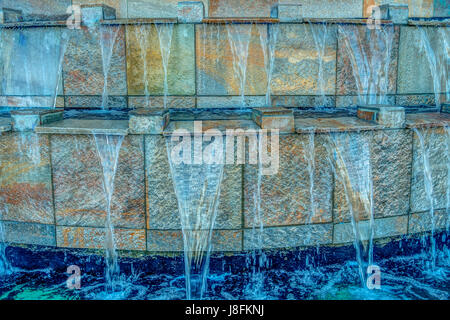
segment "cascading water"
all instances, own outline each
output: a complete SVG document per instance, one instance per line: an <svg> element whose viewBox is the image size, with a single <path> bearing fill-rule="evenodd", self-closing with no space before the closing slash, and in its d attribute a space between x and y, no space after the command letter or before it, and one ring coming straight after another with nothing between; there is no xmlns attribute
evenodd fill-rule
<svg viewBox="0 0 450 320"><path fill-rule="evenodd" d="M232 54L233 60L233 68L235 76L239 82L239 93L241 97L241 103L242 107L246 107L245 98L245 91L247 72L247 64L249 49L249 45L252 31L252 27L245 24L227 24L226 26L228 35L228 39Z"/></svg>
<svg viewBox="0 0 450 320"><path fill-rule="evenodd" d="M356 139L353 135L345 133L346 134L334 134L329 137L329 142L326 146L331 159L331 163L336 179L342 186L350 215L352 227L354 235L354 244L359 270L360 279L363 287L366 287L366 271L368 266L373 264L373 245L374 229L373 206L373 196L372 177L370 155L370 145L368 139L362 135ZM361 215L369 218L367 226L367 221L361 221Z"/></svg>
<svg viewBox="0 0 450 320"><path fill-rule="evenodd" d="M6 256L6 244L5 233L3 225L3 210L7 210L7 209L6 205L4 209L2 209L3 202L3 198L0 198L0 249L0 277L9 274L11 270L11 266Z"/></svg>
<svg viewBox="0 0 450 320"><path fill-rule="evenodd" d="M111 135L99 134L94 132L93 134L99 158L100 158L103 172L103 187L106 203L106 214L105 237L106 263L105 275L106 281L105 289L107 293L112 293L117 292L120 288L118 287L119 283L120 270L118 265L114 231L114 226L112 222L111 205L112 197L114 190L114 184L120 149L124 138L122 135Z"/></svg>
<svg viewBox="0 0 450 320"><path fill-rule="evenodd" d="M446 211L447 217L446 222L447 220L446 227L447 233L448 233L450 225L450 127L445 126L447 127L444 127L446 136L446 145L447 165L447 180L446 201Z"/></svg>
<svg viewBox="0 0 450 320"><path fill-rule="evenodd" d="M325 59L327 42L329 34L328 33L328 25L326 22L318 24L314 24L309 22L310 27L313 37L318 56L318 85L317 90L321 98L321 104L323 107L326 103L326 99L325 95L326 91L326 79L324 75L324 63Z"/></svg>
<svg viewBox="0 0 450 320"><path fill-rule="evenodd" d="M267 78L266 97L266 105L271 106L271 85L274 65L275 57L275 50L279 29L279 24L267 24L269 25L261 24L257 24L256 26L259 32L261 46L263 51L264 58L264 62L265 70Z"/></svg>
<svg viewBox="0 0 450 320"><path fill-rule="evenodd" d="M450 33L443 28L436 32L436 36L438 37L438 45L434 49L431 43L430 38L425 28L419 28L420 38L420 50L424 52L427 58L430 71L432 77L433 87L435 98L435 103L437 108L440 109L441 105L441 93L445 92L447 102L449 99L450 80L448 78L448 63L449 59L448 44L448 40Z"/></svg>
<svg viewBox="0 0 450 320"><path fill-rule="evenodd" d="M419 142L421 155L421 160L423 169L424 187L427 200L429 204L429 210L431 225L431 234L430 238L431 244L431 250L430 254L431 260L431 270L434 270L436 266L436 241L434 237L436 219L435 221L435 217L434 195L433 186L433 181L432 172L430 164L430 151L425 141L424 136L427 132L422 132L416 128L412 128L417 137ZM430 132L427 134L432 134L432 132Z"/></svg>
<svg viewBox="0 0 450 320"><path fill-rule="evenodd" d="M164 23L162 24L154 24L157 30L160 46L161 55L162 59L162 63L164 74L164 87L163 91L164 97L164 108L167 108L168 90L168 65L171 51L174 23Z"/></svg>
<svg viewBox="0 0 450 320"><path fill-rule="evenodd" d="M58 65L57 74L57 78L55 86L54 96L53 103L53 108L56 108L58 93L58 92L60 88L59 86L61 81L62 73L62 67L65 54L67 46L69 39L69 35L68 31L64 30L61 30L60 39L60 47Z"/></svg>
<svg viewBox="0 0 450 320"><path fill-rule="evenodd" d="M102 109L106 109L108 102L108 76L111 64L111 59L113 54L114 48L115 43L119 32L119 28L115 26L100 26L100 45L102 57L103 77L104 79L102 95Z"/></svg>
<svg viewBox="0 0 450 320"><path fill-rule="evenodd" d="M316 204L315 203L314 188L315 166L315 128L309 128L307 133L308 137L308 142L304 145L305 151L305 161L307 165L307 169L309 178L309 188L310 200L311 210L309 214L307 224L311 223L312 218L315 214L315 208Z"/></svg>
<svg viewBox="0 0 450 320"><path fill-rule="evenodd" d="M149 91L148 68L148 62L147 64L148 58L149 41L148 30L148 25L140 25L133 29L135 33L134 37L138 40L140 47L141 57L143 68L143 74L144 92L146 99L146 106L150 105L149 104L149 95L150 97Z"/></svg>
<svg viewBox="0 0 450 320"><path fill-rule="evenodd" d="M166 138L166 143L172 179L177 197L183 235L186 289L186 299L202 298L206 289L210 255L212 248L211 240L216 218L224 169L223 139L220 135L214 136L214 140L210 144L206 144L212 139L206 133L203 139L200 131L194 134L193 151L194 157L192 162L190 133L183 134L181 143L172 138ZM180 154L180 145L186 146Z"/></svg>
<svg viewBox="0 0 450 320"><path fill-rule="evenodd" d="M352 71L356 84L359 104L388 104L387 97L389 90L389 73L394 32L394 25L382 25L377 29L371 30L367 28L360 29L357 25L338 25L338 30L344 43L345 55L349 57L351 63ZM362 32L366 32L365 36Z"/></svg>

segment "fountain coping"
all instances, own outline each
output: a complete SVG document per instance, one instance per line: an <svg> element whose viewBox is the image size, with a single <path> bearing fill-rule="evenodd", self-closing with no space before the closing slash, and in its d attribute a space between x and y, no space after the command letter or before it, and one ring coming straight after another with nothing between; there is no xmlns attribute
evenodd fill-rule
<svg viewBox="0 0 450 320"><path fill-rule="evenodd" d="M202 129L201 133L208 135L207 131L211 129L216 129L220 131L225 134L227 130L243 129L242 133L236 133L236 135L246 135L245 130L254 130L256 131L260 129L253 120L208 120L204 121L198 120L202 125ZM165 130L164 129L163 135L168 136L172 135L176 130L185 130L190 133L194 135L194 121L171 121Z"/></svg>
<svg viewBox="0 0 450 320"><path fill-rule="evenodd" d="M100 24L103 25L130 25L151 24L170 24L170 23L174 24L179 23L177 18L130 18L126 19L104 20L100 20Z"/></svg>
<svg viewBox="0 0 450 320"><path fill-rule="evenodd" d="M278 23L281 21L277 18L260 17L250 18L241 17L243 18L236 17L238 18L228 17L230 18L207 18L203 19L202 23L211 24L220 24L235 23L250 24L248 23L263 24Z"/></svg>
<svg viewBox="0 0 450 320"><path fill-rule="evenodd" d="M142 109L137 109L129 112L129 115L132 116L142 117L153 116L162 116L169 113L170 112L169 109L165 108L154 108L146 109L140 108Z"/></svg>
<svg viewBox="0 0 450 320"><path fill-rule="evenodd" d="M258 108L253 108L252 111L258 115L271 116L275 116L284 115L282 116L289 115L293 115L293 110L282 107L262 107Z"/></svg>
<svg viewBox="0 0 450 320"><path fill-rule="evenodd" d="M28 108L29 109L22 109L9 111L12 116L15 115L37 115L39 116L46 115L54 113L64 112L64 109L60 108L52 109Z"/></svg>
<svg viewBox="0 0 450 320"><path fill-rule="evenodd" d="M385 129L385 127L381 125L364 120L358 118L353 116L354 117L318 118L295 118L295 133L310 133L312 129L317 133L347 132L369 131L376 130Z"/></svg>
<svg viewBox="0 0 450 320"><path fill-rule="evenodd" d="M100 134L115 135L128 135L128 120L100 120L78 119L66 119L61 121L51 123L36 127L35 130L36 133L45 134L87 134L87 135L96 133Z"/></svg>
<svg viewBox="0 0 450 320"><path fill-rule="evenodd" d="M440 113L437 112L433 113L426 113L406 114L406 128L418 128L439 127L445 127L450 125L450 114L444 113Z"/></svg>

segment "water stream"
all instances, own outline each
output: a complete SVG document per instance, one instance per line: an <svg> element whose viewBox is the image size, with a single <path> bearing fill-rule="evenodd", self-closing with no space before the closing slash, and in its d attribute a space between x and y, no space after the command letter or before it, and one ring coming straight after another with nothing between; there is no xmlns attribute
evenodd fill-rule
<svg viewBox="0 0 450 320"><path fill-rule="evenodd" d="M106 264L105 275L106 281L105 288L107 293L113 293L119 290L119 283L120 271L118 263L118 258L116 250L116 245L111 210L112 198L114 191L114 184L116 173L120 149L124 138L122 135L109 135L93 133L94 138L99 158L101 162L103 174L103 187L106 204L105 244Z"/></svg>
<svg viewBox="0 0 450 320"><path fill-rule="evenodd" d="M233 68L235 76L239 83L239 93L241 97L241 106L244 107L246 106L245 99L245 91L247 72L247 64L249 49L249 45L251 37L252 29L253 28L246 24L227 24L226 26L228 35L228 39L232 54L233 60Z"/></svg>
<svg viewBox="0 0 450 320"><path fill-rule="evenodd" d="M267 78L266 97L266 105L269 106L271 105L271 85L274 66L275 58L275 50L278 36L279 28L279 24L256 24L259 33L260 41L264 57L264 62L265 70Z"/></svg>
<svg viewBox="0 0 450 320"><path fill-rule="evenodd" d="M167 108L168 90L168 65L171 51L174 25L173 23L165 23L161 24L154 24L157 30L160 46L161 55L162 59L162 63L164 74L164 87L163 91L164 97L164 108Z"/></svg>
<svg viewBox="0 0 450 320"><path fill-rule="evenodd" d="M326 49L329 32L328 25L326 22L318 24L316 24L309 22L311 32L313 36L315 46L317 51L318 57L318 81L317 92L321 98L321 106L325 106L326 102L326 79L324 75L324 65L326 53Z"/></svg>
<svg viewBox="0 0 450 320"><path fill-rule="evenodd" d="M391 61L391 56L394 33L394 25L383 25L378 29L359 28L357 25L338 25L338 30L344 44L345 55L349 57L352 69L352 73L355 80L359 104L388 104L389 82L389 73Z"/></svg>
<svg viewBox="0 0 450 320"><path fill-rule="evenodd" d="M370 145L368 140L365 136L361 135L356 139L352 134L344 133L346 134L336 134L329 137L329 142L326 146L331 157L331 162L336 178L336 184L341 184L344 194L350 216L354 239L354 243L360 278L363 287L366 287L366 271L368 266L373 264L373 244L374 230L373 203L373 194L372 177L370 155Z"/></svg>
<svg viewBox="0 0 450 320"><path fill-rule="evenodd" d="M146 106L149 106L149 95L150 97L149 91L148 68L148 54L149 46L148 25L141 25L134 28L135 36L139 43L140 47L141 58L143 67L143 74L142 72L144 87L144 92L146 100Z"/></svg>
<svg viewBox="0 0 450 320"><path fill-rule="evenodd" d="M212 248L212 237L216 219L224 170L222 136L215 136L213 141L209 144L211 137L202 137L200 133L196 134L192 145L190 141L190 134L183 135L184 144L188 144L185 150L184 159L180 159L179 147L178 141L167 138L166 143L172 179L177 198L183 236L185 272L186 292L187 299L201 299L204 295L206 290L210 256ZM191 149L194 155L194 162L191 161Z"/></svg>
<svg viewBox="0 0 450 320"><path fill-rule="evenodd" d="M108 104L108 76L111 64L111 60L114 50L114 46L120 29L119 27L105 26L100 26L100 45L102 57L103 77L104 78L102 96L102 109L106 109Z"/></svg>

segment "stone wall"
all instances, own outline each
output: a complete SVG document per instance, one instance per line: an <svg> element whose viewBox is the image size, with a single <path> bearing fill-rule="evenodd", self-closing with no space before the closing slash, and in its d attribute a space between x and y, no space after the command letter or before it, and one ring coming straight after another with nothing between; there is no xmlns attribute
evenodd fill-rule
<svg viewBox="0 0 450 320"><path fill-rule="evenodd" d="M105 228L105 202L101 183L102 171L92 135L18 133L10 132L0 135L0 207L7 241L14 244L30 244L62 247L102 249ZM344 191L330 164L326 149L331 133L316 133L314 137L314 187L311 195L311 183L307 169L307 148L312 133L280 135L280 169L275 176L263 176L261 183L261 209L264 226L263 248L285 248L324 245L342 245L353 241L353 230ZM179 251L183 249L179 214L163 136L155 135L127 135L120 152L114 193L112 199L112 214L118 249L154 252ZM427 231L431 228L429 205L424 190L422 149L417 136L410 128L353 132L332 133L355 141L366 138L370 145L374 200L375 238L388 238ZM213 239L215 251L237 251L253 249L255 243L254 239L255 191L257 168L253 165L236 165L225 165L219 209ZM447 201L448 183L448 133L441 127L430 129L419 129L430 152L429 160L432 171L436 220L436 231L448 227ZM363 237L368 234L368 215L355 213L360 221ZM311 196L315 199L312 208Z"/></svg>
<svg viewBox="0 0 450 320"><path fill-rule="evenodd" d="M72 30L67 32L70 37L63 61L61 77L57 77L60 27L47 28L0 29L3 42L1 53L0 74L3 80L0 87L0 105L4 107L29 106L53 106L53 96L56 87L58 91L56 106L70 108L101 108L103 85L102 53L100 45L101 35L99 30ZM329 107L346 107L358 104L357 94L362 95L365 101L370 89L366 86L358 86L354 73L363 75L359 83L365 83L370 72L365 72L362 53L357 53L352 61L351 53L356 48L346 40L349 35L359 35L351 41L361 40L362 45L357 48L370 59L383 44L382 31L371 31L363 24L328 24L323 55L319 55L313 34L323 34L322 25L303 23L283 23L278 26L278 40L275 46L273 73L270 86L272 94L271 105L290 107L309 107L324 104ZM217 107L240 107L239 81L234 70L231 50L226 24L175 24L168 68L168 107L174 108ZM117 29L118 33L111 60L107 89L109 97L106 107L113 108L162 107L164 73L158 38L155 25L142 25L102 26ZM388 78L387 97L386 102L406 106L435 106L434 81L426 54L422 47L419 27L410 25L388 27L392 32L392 45L387 74L380 70L382 76ZM245 28L251 28L245 90L248 106L253 107L266 105L267 77L259 34L267 34L267 25L248 24ZM448 27L421 26L430 40L430 47L439 51L444 40L449 41L450 31ZM444 76L440 78L441 103L449 96ZM145 50L141 45L143 39L148 43ZM321 99L321 85L325 98ZM145 91L150 95L146 100Z"/></svg>

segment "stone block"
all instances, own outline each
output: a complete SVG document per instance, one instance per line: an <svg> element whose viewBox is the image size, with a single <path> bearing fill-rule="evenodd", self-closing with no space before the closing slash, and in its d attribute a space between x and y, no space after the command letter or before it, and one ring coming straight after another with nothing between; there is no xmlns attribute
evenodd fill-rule
<svg viewBox="0 0 450 320"><path fill-rule="evenodd" d="M382 105L371 105L367 106L359 107L357 111L357 116L362 119L376 122L376 123L388 128L403 128L405 125L405 108L396 106Z"/></svg>
<svg viewBox="0 0 450 320"><path fill-rule="evenodd" d="M146 97L142 96L128 96L128 102L129 108L133 109L144 108L164 108L164 97L158 96L150 96ZM170 109L183 108L181 109L195 108L196 104L196 97L192 96L167 96L166 99L166 107Z"/></svg>
<svg viewBox="0 0 450 320"><path fill-rule="evenodd" d="M105 249L105 228L74 227L56 226L56 241L58 247L92 249ZM145 230L141 229L123 229L115 228L114 230L115 244L117 250L129 250L142 251L146 250L146 239Z"/></svg>
<svg viewBox="0 0 450 320"><path fill-rule="evenodd" d="M279 2L276 0L255 0L251 1L243 0L209 0L209 12L208 16L211 17L229 18L232 17L270 17L272 8Z"/></svg>
<svg viewBox="0 0 450 320"><path fill-rule="evenodd" d="M56 246L55 235L55 226L53 225L33 223L16 222L8 221L1 221L4 232L5 242L9 243L18 244L38 245L49 246Z"/></svg>
<svg viewBox="0 0 450 320"><path fill-rule="evenodd" d="M89 95L103 95L104 80L101 41L112 42L117 31L117 33L112 52L110 66L107 78L107 89L108 95L114 96L127 95L126 70L125 43L125 26L102 26L102 28L90 29L83 28L79 30L71 30L69 40L64 58L63 70L64 86L64 94L76 96Z"/></svg>
<svg viewBox="0 0 450 320"><path fill-rule="evenodd" d="M332 224L313 224L311 225L278 227L264 228L262 234L257 227L256 230L248 229L244 229L244 250L252 250L256 249L259 241L257 240L262 239L263 247L264 249L285 248L290 248L312 246L324 245L332 243L332 238L333 228Z"/></svg>
<svg viewBox="0 0 450 320"><path fill-rule="evenodd" d="M53 178L55 200L56 221L57 225L84 227L104 227L106 222L106 202L103 187L103 169L93 135L51 135L51 142ZM123 140L119 154L111 206L111 217L113 225L118 228L131 228L140 229L145 227L144 160L143 136L126 136Z"/></svg>
<svg viewBox="0 0 450 320"><path fill-rule="evenodd" d="M383 20L390 20L395 24L407 24L408 22L409 12L408 5L406 4L384 4L380 6L379 7L381 17L379 17Z"/></svg>
<svg viewBox="0 0 450 320"><path fill-rule="evenodd" d="M264 108L252 108L252 118L261 129L278 129L282 133L292 133L295 131L294 118L294 114L292 110L280 107L268 107Z"/></svg>
<svg viewBox="0 0 450 320"><path fill-rule="evenodd" d="M160 44L157 27L153 24L143 25L132 25L127 26L127 69L128 95L164 95L164 79L165 75L164 70ZM167 75L168 95L183 95L187 96L195 94L195 54L194 25L188 24L174 24L173 27L171 45L167 68ZM170 33L171 25L158 25L162 32Z"/></svg>
<svg viewBox="0 0 450 320"><path fill-rule="evenodd" d="M130 112L129 126L129 130L130 134L162 134L165 129L169 123L170 119L170 112L166 109L139 109L135 111Z"/></svg>
<svg viewBox="0 0 450 320"><path fill-rule="evenodd" d="M279 3L279 4L273 7L272 10L271 16L274 18L278 18L281 22L301 22L303 21L302 17L301 6L300 4L289 4Z"/></svg>
<svg viewBox="0 0 450 320"><path fill-rule="evenodd" d="M49 141L47 136L28 132L20 133L5 133L0 136L0 216L5 220L50 224L54 222L50 161L49 148Z"/></svg>
<svg viewBox="0 0 450 320"><path fill-rule="evenodd" d="M261 214L261 221L264 226L284 226L314 223L321 223L332 222L332 192L333 188L332 171L325 147L326 137L322 135L314 135L312 127L309 134L279 135L279 168L277 173L272 175L262 175L260 196L258 193L258 165L248 164L244 165L244 218L246 227L259 226L257 205L260 200Z"/></svg>
<svg viewBox="0 0 450 320"><path fill-rule="evenodd" d="M111 7L101 4L84 4L86 5L81 5L81 9L82 23L87 26L92 26L102 20L112 20L116 19L115 9Z"/></svg>
<svg viewBox="0 0 450 320"><path fill-rule="evenodd" d="M178 3L178 21L182 23L201 23L204 17L204 7L203 2L199 1L184 1Z"/></svg>
<svg viewBox="0 0 450 320"><path fill-rule="evenodd" d="M13 131L17 131L21 132L26 131L34 131L35 127L38 126L54 122L59 121L63 119L63 109L29 109L25 110L21 109L22 110L15 110L11 111L12 127Z"/></svg>
<svg viewBox="0 0 450 320"><path fill-rule="evenodd" d="M320 95L322 87L324 95L335 95L336 65L336 29L335 25L312 24L287 24L280 24L275 49L275 55L274 66L271 85L273 95ZM319 48L314 39L314 34L325 43L323 50L324 54L319 56Z"/></svg>
<svg viewBox="0 0 450 320"><path fill-rule="evenodd" d="M147 230L148 251L153 252L183 252L183 236L181 231L161 230ZM212 251L227 252L238 252L242 250L242 230L214 230L212 234ZM205 230L200 232L206 233L210 231Z"/></svg>
<svg viewBox="0 0 450 320"><path fill-rule="evenodd" d="M427 211L429 212L414 213L410 215L409 222L409 228L408 230L410 234L421 233L433 230L432 229L432 219L431 212ZM436 210L434 213L434 225L435 231L439 231L444 230L449 228L450 222L449 216L446 210Z"/></svg>
<svg viewBox="0 0 450 320"><path fill-rule="evenodd" d="M405 216L392 217L374 220L374 239L393 237L406 234L408 222L408 218L405 214ZM342 223L340 224L335 224L334 227L333 244L341 244L353 242L355 239L352 223ZM366 241L370 239L370 221L367 220L359 222L358 226L361 238L361 239Z"/></svg>
<svg viewBox="0 0 450 320"><path fill-rule="evenodd" d="M101 96L74 96L66 95L65 98L65 109L102 109L103 100ZM105 109L126 109L128 105L127 98L126 96L115 96L109 95L105 102Z"/></svg>

